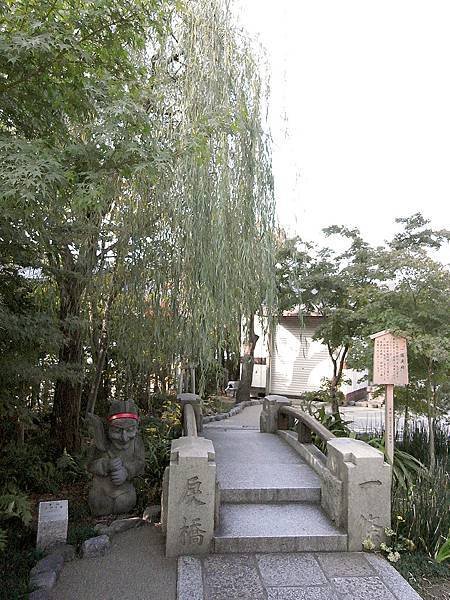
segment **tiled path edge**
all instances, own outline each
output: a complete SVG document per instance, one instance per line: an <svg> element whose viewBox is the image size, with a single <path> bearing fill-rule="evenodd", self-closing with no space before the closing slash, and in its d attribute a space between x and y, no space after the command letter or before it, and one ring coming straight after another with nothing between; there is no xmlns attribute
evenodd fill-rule
<svg viewBox="0 0 450 600"><path fill-rule="evenodd" d="M178 559L177 600L420 600L420 597L393 567L381 556L365 553L333 553L246 554L236 555L215 554L204 558L182 557Z"/></svg>

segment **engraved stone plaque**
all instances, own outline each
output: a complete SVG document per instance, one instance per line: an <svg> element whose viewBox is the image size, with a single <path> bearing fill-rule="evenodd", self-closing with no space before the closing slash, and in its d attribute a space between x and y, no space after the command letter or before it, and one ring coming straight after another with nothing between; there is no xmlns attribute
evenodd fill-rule
<svg viewBox="0 0 450 600"><path fill-rule="evenodd" d="M42 549L46 549L57 543L66 543L67 539L68 519L68 500L59 500L61 501L39 502L38 530L37 535L37 548Z"/></svg>
<svg viewBox="0 0 450 600"><path fill-rule="evenodd" d="M214 531L216 476L215 454L212 442L206 438L189 436L180 438L172 442L171 455L168 479L166 555L170 557L184 555L208 554Z"/></svg>
<svg viewBox="0 0 450 600"><path fill-rule="evenodd" d="M403 386L408 384L408 368L406 339L402 337L396 336L387 331L383 331L371 336L374 341L374 354L373 383L377 385L381 384Z"/></svg>

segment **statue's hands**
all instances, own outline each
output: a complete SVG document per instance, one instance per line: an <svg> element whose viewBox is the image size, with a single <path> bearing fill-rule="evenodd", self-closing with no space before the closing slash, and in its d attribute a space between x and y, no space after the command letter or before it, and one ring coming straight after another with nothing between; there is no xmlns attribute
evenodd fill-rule
<svg viewBox="0 0 450 600"><path fill-rule="evenodd" d="M120 458L114 458L110 460L110 475L112 483L117 486L121 485L127 478L127 472Z"/></svg>
<svg viewBox="0 0 450 600"><path fill-rule="evenodd" d="M109 461L109 470L112 472L116 471L123 467L123 464L121 458L117 457L118 458L111 458Z"/></svg>
<svg viewBox="0 0 450 600"><path fill-rule="evenodd" d="M114 485L118 486L125 482L127 478L127 472L126 470L123 466L118 469L111 472L111 480Z"/></svg>

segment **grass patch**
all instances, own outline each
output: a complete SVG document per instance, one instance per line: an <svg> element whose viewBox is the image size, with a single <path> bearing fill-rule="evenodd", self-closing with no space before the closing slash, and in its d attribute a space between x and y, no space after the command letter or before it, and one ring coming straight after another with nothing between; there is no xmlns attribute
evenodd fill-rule
<svg viewBox="0 0 450 600"><path fill-rule="evenodd" d="M208 399L203 401L203 416L210 416L212 415L226 413L236 406L235 398L229 398L225 396L210 396Z"/></svg>
<svg viewBox="0 0 450 600"><path fill-rule="evenodd" d="M73 524L69 526L68 533L68 543L74 546L78 550L82 543L88 539L99 535L91 525L85 525Z"/></svg>
<svg viewBox="0 0 450 600"><path fill-rule="evenodd" d="M439 564L424 553L419 551L412 553L404 553L398 562L393 565L399 572L422 597L425 600L450 600L450 566L448 562Z"/></svg>
<svg viewBox="0 0 450 600"><path fill-rule="evenodd" d="M7 528L8 534L8 540L6 548L0 555L0 572L1 576L0 593L0 600L20 600L27 597L28 589L29 572L34 565L44 554L34 548L36 540L36 532L30 529L23 527L20 523L14 524L11 522Z"/></svg>

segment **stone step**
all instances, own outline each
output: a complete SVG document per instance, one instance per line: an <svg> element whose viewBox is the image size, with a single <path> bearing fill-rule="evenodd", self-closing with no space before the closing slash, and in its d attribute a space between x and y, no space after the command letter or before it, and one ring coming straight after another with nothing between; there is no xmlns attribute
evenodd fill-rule
<svg viewBox="0 0 450 600"><path fill-rule="evenodd" d="M233 463L218 465L218 477L221 489L221 503L256 503L303 502L320 503L321 493L320 480L307 464L254 464L248 465L241 463Z"/></svg>
<svg viewBox="0 0 450 600"><path fill-rule="evenodd" d="M317 551L324 552L347 551L347 535L335 527L317 504L303 503L279 503L277 504L222 504L220 511L220 526L214 537L214 552L219 553L278 552L304 552Z"/></svg>
<svg viewBox="0 0 450 600"><path fill-rule="evenodd" d="M221 502L224 504L259 504L304 502L311 503L320 504L321 494L320 488L294 488L257 488L235 489L221 489Z"/></svg>

